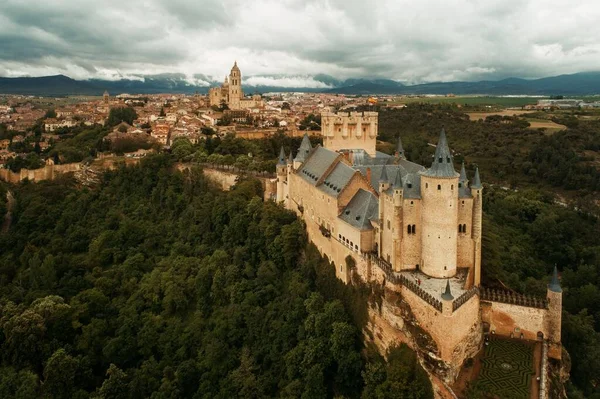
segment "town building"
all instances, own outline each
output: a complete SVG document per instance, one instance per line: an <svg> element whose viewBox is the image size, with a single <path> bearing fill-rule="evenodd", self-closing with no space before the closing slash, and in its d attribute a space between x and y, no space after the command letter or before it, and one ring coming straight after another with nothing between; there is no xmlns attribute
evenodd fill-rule
<svg viewBox="0 0 600 399"><path fill-rule="evenodd" d="M484 189L477 167L471 180L467 175L465 165L457 173L445 130L441 131L432 163L428 168L408 160L399 137L393 156L375 150L378 127L376 112L325 113L321 114L324 146L312 147L306 134L295 156L281 151L277 166L276 201L296 213L305 221L309 239L334 265L337 277L348 284L358 281L378 284L384 288L385 298L379 314L371 314L371 328L386 337L385 331L395 331L393 339L378 339L378 333L371 331L377 344L389 347L395 341L405 342L412 346L427 364L438 364L430 370L448 383L454 381L465 360L474 356L481 348L485 334L495 334L513 338L545 342L550 357L561 359L560 329L562 296L556 271L545 298L534 298L505 290L491 290L481 286L482 214ZM432 341L425 348L410 326L417 324Z"/></svg>
<svg viewBox="0 0 600 399"><path fill-rule="evenodd" d="M224 102L230 110L239 110L253 108L262 108L264 105L260 95L254 95L250 98L244 97L242 86L242 77L241 72L236 62L235 62L228 77L226 76L223 84L219 87L214 87L209 89L209 100L211 106L221 106Z"/></svg>

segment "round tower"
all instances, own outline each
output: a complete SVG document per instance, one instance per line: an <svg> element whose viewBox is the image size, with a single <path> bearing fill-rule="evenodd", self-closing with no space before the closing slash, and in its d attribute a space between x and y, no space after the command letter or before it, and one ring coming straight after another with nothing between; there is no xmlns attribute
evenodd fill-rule
<svg viewBox="0 0 600 399"><path fill-rule="evenodd" d="M560 359L561 355L561 334L562 312L562 290L559 282L557 269L555 265L552 279L547 289L548 311L548 319L547 323L549 336L548 337L550 345L550 356L554 358Z"/></svg>
<svg viewBox="0 0 600 399"><path fill-rule="evenodd" d="M454 169L452 156L447 143L445 131L442 129L431 168L421 173L422 221L421 231L422 245L422 272L432 277L439 278L453 277L456 273L457 263L458 198L458 191L459 175Z"/></svg>
<svg viewBox="0 0 600 399"><path fill-rule="evenodd" d="M287 182L287 176L288 168L287 166L285 152L283 147L281 147L280 153L276 167L277 181L277 187L276 202L279 203L285 200L284 186L285 182Z"/></svg>
<svg viewBox="0 0 600 399"><path fill-rule="evenodd" d="M482 192L483 188L480 177L478 168L476 168L473 184L471 186L471 195L473 199L473 212L472 221L473 219L472 237L474 244L474 285L479 287L481 280L481 254L482 242L481 244L482 236Z"/></svg>

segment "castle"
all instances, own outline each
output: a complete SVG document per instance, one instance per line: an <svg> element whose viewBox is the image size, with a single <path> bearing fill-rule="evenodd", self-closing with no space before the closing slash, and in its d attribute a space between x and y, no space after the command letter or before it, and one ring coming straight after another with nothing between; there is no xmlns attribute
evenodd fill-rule
<svg viewBox="0 0 600 399"><path fill-rule="evenodd" d="M309 238L334 265L337 277L349 284L357 279L378 284L384 288L385 298L379 312L371 311L373 338L381 348L401 340L416 349L433 374L448 382L454 381L464 361L481 350L484 334L490 334L543 342L549 357L561 359L561 316L562 294L555 270L546 298L536 298L504 290L492 290L481 286L482 210L483 185L477 168L471 182L463 164L459 174L456 170L445 132L441 131L431 167L426 167L408 161L399 137L393 157L375 150L378 127L378 114L374 112L322 113L323 146L312 147L306 134L295 157L281 150L277 166L277 201L296 213L305 221ZM430 342L425 349L418 334L428 335ZM388 335L393 330L392 340L377 337ZM418 325L422 332L417 334L411 325Z"/></svg>
<svg viewBox="0 0 600 399"><path fill-rule="evenodd" d="M210 106L221 106L223 103L227 105L230 110L241 110L251 108L260 108L264 106L260 95L253 95L252 98L245 98L243 93L241 81L242 82L241 72L236 62L235 62L228 77L226 76L223 84L219 87L214 87L209 89L209 98Z"/></svg>

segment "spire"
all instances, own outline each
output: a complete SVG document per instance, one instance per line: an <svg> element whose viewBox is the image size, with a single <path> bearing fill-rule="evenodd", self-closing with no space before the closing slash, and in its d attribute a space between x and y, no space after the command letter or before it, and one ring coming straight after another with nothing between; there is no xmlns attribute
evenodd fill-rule
<svg viewBox="0 0 600 399"><path fill-rule="evenodd" d="M446 137L445 129L442 128L436 148L435 156L431 168L424 172L424 176L439 177L457 177L458 175L454 169L452 155L449 148Z"/></svg>
<svg viewBox="0 0 600 399"><path fill-rule="evenodd" d="M280 153L278 163L277 165L286 165L286 159L285 152L283 146L282 146L280 150Z"/></svg>
<svg viewBox="0 0 600 399"><path fill-rule="evenodd" d="M476 167L474 179L473 183L471 186L471 188L480 189L482 188L478 167Z"/></svg>
<svg viewBox="0 0 600 399"><path fill-rule="evenodd" d="M447 300L450 301L454 299L453 295L452 295L450 286L449 281L450 280L447 280L447 284L445 290L445 291L441 296L443 300Z"/></svg>
<svg viewBox="0 0 600 399"><path fill-rule="evenodd" d="M558 273L556 265L554 267L553 274L551 282L548 287L549 290L553 292L559 293L563 292L562 291L558 277Z"/></svg>
<svg viewBox="0 0 600 399"><path fill-rule="evenodd" d="M463 160L460 173L460 177L459 181L462 183L464 183L468 182L468 179L466 173L464 161Z"/></svg>
<svg viewBox="0 0 600 399"><path fill-rule="evenodd" d="M382 169L382 172L379 181L381 183L387 183L389 182L389 178L388 178L385 165L384 165Z"/></svg>
<svg viewBox="0 0 600 399"><path fill-rule="evenodd" d="M399 167L397 170L397 171L393 184L393 188L396 189L400 189L403 187L401 174L400 169Z"/></svg>
<svg viewBox="0 0 600 399"><path fill-rule="evenodd" d="M398 138L396 146L396 156L404 158L405 156L403 147L402 143L401 138L399 135Z"/></svg>
<svg viewBox="0 0 600 399"><path fill-rule="evenodd" d="M310 152L312 150L312 146L309 138L307 133L305 133L297 154L294 160L294 161L303 162L305 161L306 157Z"/></svg>
<svg viewBox="0 0 600 399"><path fill-rule="evenodd" d="M291 150L289 154L288 160L288 164L292 164L293 162L293 151Z"/></svg>

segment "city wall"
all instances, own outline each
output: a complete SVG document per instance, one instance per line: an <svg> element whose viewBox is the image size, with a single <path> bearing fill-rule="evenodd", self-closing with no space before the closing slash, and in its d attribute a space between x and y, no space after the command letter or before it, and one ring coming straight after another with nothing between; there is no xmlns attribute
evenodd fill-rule
<svg viewBox="0 0 600 399"><path fill-rule="evenodd" d="M58 175L66 173L79 171L82 167L80 163L70 163L72 164L50 165L46 165L41 168L32 170L26 169L22 169L18 172L13 172L8 169L0 169L0 179L9 183L18 183L26 179L33 182L37 182L45 180L54 180Z"/></svg>
<svg viewBox="0 0 600 399"><path fill-rule="evenodd" d="M522 338L529 340L538 340L538 333L543 334L543 338L549 338L548 323L547 324L548 310L539 308L506 303L487 301L481 301L482 317L482 321L489 324L489 330L494 334L507 337Z"/></svg>

